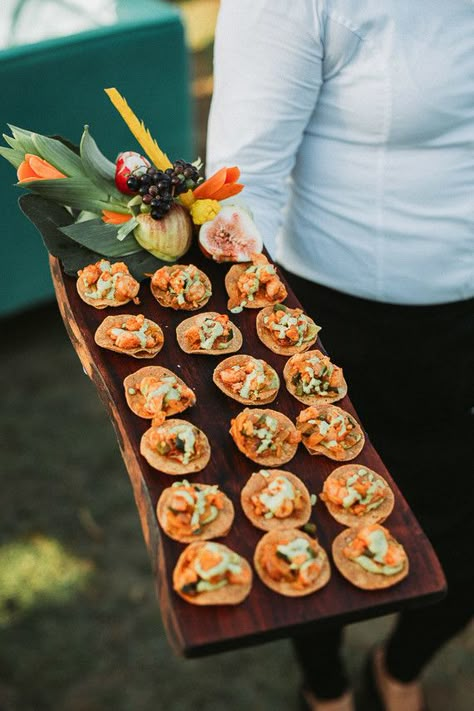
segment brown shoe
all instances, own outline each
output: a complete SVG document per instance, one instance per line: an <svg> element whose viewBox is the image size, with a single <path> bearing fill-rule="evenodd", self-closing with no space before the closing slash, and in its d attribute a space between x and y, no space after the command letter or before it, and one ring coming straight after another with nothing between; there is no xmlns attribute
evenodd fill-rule
<svg viewBox="0 0 474 711"><path fill-rule="evenodd" d="M319 699L306 687L302 687L301 692L302 706L305 711L355 711L354 701L352 692L350 691L345 692L342 696L335 699Z"/></svg>
<svg viewBox="0 0 474 711"><path fill-rule="evenodd" d="M385 655L383 647L378 647L374 650L371 661L374 685L383 706L384 711L426 711L426 706L421 685L419 681L414 681L407 683L400 682L391 676L386 669L385 664Z"/></svg>

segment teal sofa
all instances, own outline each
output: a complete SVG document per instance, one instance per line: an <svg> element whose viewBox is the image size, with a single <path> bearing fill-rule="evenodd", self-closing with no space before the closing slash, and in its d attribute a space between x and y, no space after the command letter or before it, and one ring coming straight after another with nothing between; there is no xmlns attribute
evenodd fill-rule
<svg viewBox="0 0 474 711"><path fill-rule="evenodd" d="M139 146L103 91L107 87L115 86L147 126L162 148L172 158L192 159L188 65L183 27L179 13L173 6L154 0L118 0L116 6L117 16L113 23L76 34L8 48L0 50L0 84L2 95L0 106L0 133L9 133L7 123L48 135L59 134L78 144L85 123L101 149L113 161L120 150L139 150ZM1 225L0 248L0 316L10 315L52 298L53 292L49 271L47 254L40 235L18 208L17 201L24 190L14 186L16 176L14 168L0 157L0 205Z"/></svg>

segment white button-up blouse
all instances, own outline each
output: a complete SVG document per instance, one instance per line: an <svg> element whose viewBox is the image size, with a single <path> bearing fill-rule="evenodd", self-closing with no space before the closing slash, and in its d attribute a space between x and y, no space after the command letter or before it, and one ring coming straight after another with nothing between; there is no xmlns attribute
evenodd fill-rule
<svg viewBox="0 0 474 711"><path fill-rule="evenodd" d="M271 254L286 268L311 280L360 297L401 304L444 303L474 296L474 4L472 0L222 0L215 45L215 87L209 122L207 169L208 176L219 166L239 164L246 187L241 197L249 204Z"/></svg>

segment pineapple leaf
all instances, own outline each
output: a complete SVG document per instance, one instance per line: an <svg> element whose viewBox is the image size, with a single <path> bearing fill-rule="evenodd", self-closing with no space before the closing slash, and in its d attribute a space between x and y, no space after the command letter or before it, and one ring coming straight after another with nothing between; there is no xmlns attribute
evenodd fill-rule
<svg viewBox="0 0 474 711"><path fill-rule="evenodd" d="M99 215L104 210L116 211L124 214L128 214L127 206L109 202L107 194L101 191L87 178L81 178L75 177L69 178L31 181L18 187L25 187L32 192L59 203L76 209L89 211Z"/></svg>
<svg viewBox="0 0 474 711"><path fill-rule="evenodd" d="M82 164L81 158L77 155L61 142L57 140L38 134L33 134L32 138L35 149L34 153L42 158L51 164L60 171L70 177L86 177L86 172Z"/></svg>
<svg viewBox="0 0 474 711"><path fill-rule="evenodd" d="M0 147L0 155L4 157L8 161L10 162L13 167L17 169L24 159L24 153L16 150L4 147Z"/></svg>
<svg viewBox="0 0 474 711"><path fill-rule="evenodd" d="M106 193L113 199L119 202L123 200L123 195L117 189L115 185L115 164L108 160L99 149L95 141L90 134L87 126L85 126L80 145L80 152L83 165L87 175L99 189Z"/></svg>
<svg viewBox="0 0 474 711"><path fill-rule="evenodd" d="M32 132L27 130L16 127L10 124L7 124L12 132L14 139L16 139L19 145L25 154L35 154L36 149L35 148L32 136L33 136Z"/></svg>

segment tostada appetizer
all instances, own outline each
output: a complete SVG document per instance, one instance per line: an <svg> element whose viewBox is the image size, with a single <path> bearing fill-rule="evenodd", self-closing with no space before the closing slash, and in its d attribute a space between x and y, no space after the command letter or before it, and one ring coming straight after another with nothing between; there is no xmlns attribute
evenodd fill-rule
<svg viewBox="0 0 474 711"><path fill-rule="evenodd" d="M337 468L325 480L320 498L324 501L329 512L338 522L347 526L359 526L363 523L365 524L380 523L386 519L393 510L394 502L393 492L384 478L373 470L358 464L348 464Z"/></svg>
<svg viewBox="0 0 474 711"><path fill-rule="evenodd" d="M356 528L352 527L344 530L333 541L332 550L334 561L336 566L344 577L357 587L367 590L387 588L397 583L407 576L409 569L408 557L403 547L390 533L387 529L377 524L370 524Z"/></svg>
<svg viewBox="0 0 474 711"><path fill-rule="evenodd" d="M210 444L204 432L192 424L184 420L176 419L169 419L159 425L154 425L143 434L140 444L140 452L151 466L161 472L172 475L182 475L203 470L208 464L210 457Z"/></svg>
<svg viewBox="0 0 474 711"><path fill-rule="evenodd" d="M225 286L229 297L228 308L232 313L239 313L245 308L261 308L284 300L287 296L287 289L278 276L274 265L269 263L267 258L262 254L252 254L252 263L237 264L231 267L225 278Z"/></svg>
<svg viewBox="0 0 474 711"><path fill-rule="evenodd" d="M126 264L122 262L111 263L107 260L103 259L78 271L77 288L78 293L82 300L95 308L101 309L111 306L120 306L131 301L137 304L139 303L137 296L140 284L131 275Z"/></svg>
<svg viewBox="0 0 474 711"><path fill-rule="evenodd" d="M331 459L339 461L346 461L355 458L364 447L365 439L362 429L353 416L335 405L324 405L311 406L301 411L297 417L296 426L302 436L302 442L310 454L314 455L321 454Z"/></svg>
<svg viewBox="0 0 474 711"><path fill-rule="evenodd" d="M167 535L180 542L192 542L198 540L205 540L227 535L232 525L234 517L234 508L230 499L215 485L210 485L202 483L191 483L185 479L163 490L157 505L157 516L160 524Z"/></svg>
<svg viewBox="0 0 474 711"><path fill-rule="evenodd" d="M230 433L239 450L251 460L260 464L271 467L278 466L291 460L296 452L301 435L288 417L277 411L269 409L246 408L231 420Z"/></svg>
<svg viewBox="0 0 474 711"><path fill-rule="evenodd" d="M232 353L239 350L242 345L242 335L239 329L231 322L226 314L220 314L216 312L205 312L191 317L182 321L176 328L176 336L179 345L184 352L191 354L200 354L221 355L225 353Z"/></svg>
<svg viewBox="0 0 474 711"><path fill-rule="evenodd" d="M147 366L131 374L124 379L125 394L128 405L135 414L143 418L154 419L158 423L166 418L179 413L194 405L196 401L195 393L177 376L171 371L160 366Z"/></svg>
<svg viewBox="0 0 474 711"><path fill-rule="evenodd" d="M143 314L135 315L123 314L106 317L95 332L95 342L102 347L114 351L130 355L136 358L152 358L162 349L164 341L163 332L159 325L147 318Z"/></svg>
<svg viewBox="0 0 474 711"><path fill-rule="evenodd" d="M170 266L165 266L157 270L151 277L151 290L153 295L162 306L172 308L176 310L186 310L190 311L199 309L207 303L212 293L211 283L206 274L193 265L186 265L177 264Z"/></svg>
<svg viewBox="0 0 474 711"><path fill-rule="evenodd" d="M342 399L347 393L347 384L343 376L342 369L331 362L328 356L324 355L318 350L311 350L293 355L284 366L283 374L288 391L298 400L307 405L315 405L319 403L331 403Z"/></svg>
<svg viewBox="0 0 474 711"><path fill-rule="evenodd" d="M173 572L173 586L175 591L188 602L198 605L214 605L237 604L244 600L250 592L252 584L252 571L248 562L241 556L224 545L214 542L198 541L187 546L180 556Z"/></svg>
<svg viewBox="0 0 474 711"><path fill-rule="evenodd" d="M305 315L300 308L289 308L279 303L262 309L258 314L256 321L257 334L261 341L272 351L281 355L292 355L306 351L316 342L320 328L309 316Z"/></svg>
<svg viewBox="0 0 474 711"><path fill-rule="evenodd" d="M241 403L249 405L256 404L267 404L273 401L278 393L280 382L277 372L265 361L249 355L235 355L221 361L214 371L213 381L225 394Z"/></svg>
<svg viewBox="0 0 474 711"><path fill-rule="evenodd" d="M327 555L317 541L298 529L284 529L271 531L265 534L257 544L254 556L254 565L257 573L264 584L279 594L292 597L308 595L318 590L327 584L330 578L330 566Z"/></svg>
<svg viewBox="0 0 474 711"><path fill-rule="evenodd" d="M241 504L245 514L255 527L266 531L284 528L297 528L307 523L311 515L312 506L311 497L304 483L296 476L289 472L277 469L268 469L253 473L241 491Z"/></svg>

